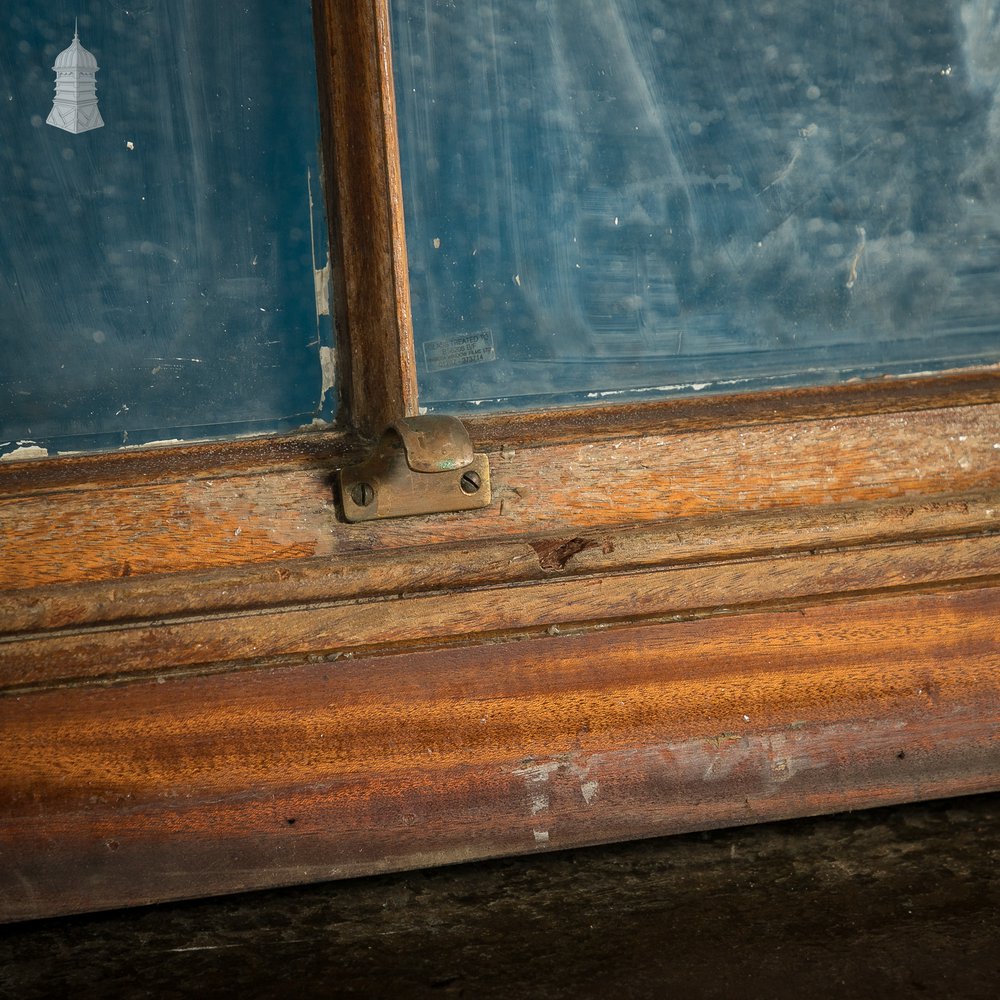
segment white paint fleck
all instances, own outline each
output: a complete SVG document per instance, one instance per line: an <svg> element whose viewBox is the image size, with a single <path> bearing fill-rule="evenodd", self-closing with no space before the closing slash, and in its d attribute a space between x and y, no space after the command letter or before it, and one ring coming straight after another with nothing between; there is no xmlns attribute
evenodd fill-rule
<svg viewBox="0 0 1000 1000"><path fill-rule="evenodd" d="M530 794L530 802L531 814L535 815L548 809L550 804L550 800L547 791L538 791Z"/></svg>
<svg viewBox="0 0 1000 1000"><path fill-rule="evenodd" d="M533 833L536 844L541 844L549 842L549 832L547 831L534 830Z"/></svg>
<svg viewBox="0 0 1000 1000"><path fill-rule="evenodd" d="M321 405L327 394L335 387L335 348L327 346L319 346L319 357L321 368L321 392L320 397Z"/></svg>
<svg viewBox="0 0 1000 1000"><path fill-rule="evenodd" d="M121 450L136 450L149 448L173 446L185 443L184 439L174 438L172 439L166 439L156 440L137 445L126 445Z"/></svg>
<svg viewBox="0 0 1000 1000"><path fill-rule="evenodd" d="M525 781L529 807L531 815L535 816L549 808L550 802L549 792L547 787L550 774L559 769L559 764L554 762L531 765L517 769L512 773L518 777L522 777Z"/></svg>
<svg viewBox="0 0 1000 1000"><path fill-rule="evenodd" d="M529 783L547 782L550 775L560 767L559 763L550 761L545 763L533 764L513 770L514 776L524 777Z"/></svg>
<svg viewBox="0 0 1000 1000"><path fill-rule="evenodd" d="M597 796L599 791L599 782L592 780L581 784L581 793L587 805L590 805Z"/></svg>
<svg viewBox="0 0 1000 1000"><path fill-rule="evenodd" d="M331 295L330 291L331 271L329 259L323 268L313 269L315 301L316 317L330 316L330 309ZM257 258L253 257L252 266L256 265Z"/></svg>

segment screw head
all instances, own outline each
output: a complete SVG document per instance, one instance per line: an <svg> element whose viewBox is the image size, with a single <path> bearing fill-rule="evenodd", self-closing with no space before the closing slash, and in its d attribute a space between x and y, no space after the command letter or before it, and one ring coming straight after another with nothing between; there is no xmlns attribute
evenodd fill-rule
<svg viewBox="0 0 1000 1000"><path fill-rule="evenodd" d="M460 482L460 487L465 494L471 495L479 491L482 485L482 480L478 473L474 471L469 471L462 475Z"/></svg>
<svg viewBox="0 0 1000 1000"><path fill-rule="evenodd" d="M367 507L373 502L375 494L374 488L368 482L362 482L354 485L351 492L351 497L355 505L359 507Z"/></svg>

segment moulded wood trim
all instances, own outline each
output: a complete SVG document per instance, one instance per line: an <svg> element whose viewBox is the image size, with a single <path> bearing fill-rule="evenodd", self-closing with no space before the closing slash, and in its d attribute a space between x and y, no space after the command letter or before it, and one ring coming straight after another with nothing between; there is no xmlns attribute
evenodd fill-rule
<svg viewBox="0 0 1000 1000"><path fill-rule="evenodd" d="M558 636L206 676L151 679L127 685L39 691L0 699L0 919L21 919L500 855L538 851L995 788L1000 766L1000 673L1000 591L996 587L950 593L897 595L775 612L631 627L576 636Z"/></svg>
<svg viewBox="0 0 1000 1000"><path fill-rule="evenodd" d="M358 454L359 444L357 436L342 429L326 429L279 436L257 437L231 441L197 442L181 445L156 446L101 453L67 455L0 463L0 500L59 492L75 492L140 484L171 483L252 473L265 475L273 472L325 468L341 463Z"/></svg>
<svg viewBox="0 0 1000 1000"><path fill-rule="evenodd" d="M783 556L646 571L597 575L360 601L290 607L26 635L0 642L0 693L91 680L123 682L147 675L259 668L279 661L307 657L329 660L403 648L479 643L542 634L556 635L592 631L643 621L715 617L766 607L781 610L868 594L1000 584L1000 536L988 536Z"/></svg>
<svg viewBox="0 0 1000 1000"><path fill-rule="evenodd" d="M621 405L602 405L462 417L479 449L543 447L559 444L761 426L779 426L786 423L985 405L1000 403L1000 366L961 372L762 392L723 394ZM368 445L354 434L341 429L311 429L305 432L228 441L202 442L92 454L70 455L0 463L0 498L52 491L84 489L101 484L124 485L260 473L338 464L357 458Z"/></svg>
<svg viewBox="0 0 1000 1000"><path fill-rule="evenodd" d="M571 441L593 441L618 437L728 429L737 427L878 414L1000 402L1000 364L983 368L936 374L847 382L833 385L743 393L714 394L616 405L594 405L483 415L471 412L462 416L475 440L483 447L515 446L528 447Z"/></svg>
<svg viewBox="0 0 1000 1000"><path fill-rule="evenodd" d="M1000 403L925 410L564 443L525 449L502 445L491 453L494 503L482 511L346 525L340 520L333 488L333 466L309 462L290 469L71 488L0 498L0 591L135 578L154 574L199 573L237 567L270 566L278 579L286 562L311 558L342 559L447 543L473 545L540 534L564 535L700 517L719 518L719 547L727 548L725 524L750 511L803 511L813 508L994 491L1000 481Z"/></svg>
<svg viewBox="0 0 1000 1000"><path fill-rule="evenodd" d="M1000 532L1000 489L987 493L773 511L677 519L645 525L533 535L518 539L418 547L378 553L357 553L334 560L324 557L242 566L204 572L125 577L90 583L57 585L4 593L0 636L124 623L137 623L249 610L390 599L405 595L448 593L540 581L755 560L806 552L811 554L924 541L984 537Z"/></svg>
<svg viewBox="0 0 1000 1000"><path fill-rule="evenodd" d="M485 512L347 527L338 519L331 472L358 451L359 439L339 432L0 465L0 705L0 921L643 836L995 788L1000 767L1000 598L996 495L1000 487L1000 368L830 387L468 419L475 440L492 454L496 502ZM349 423L366 436L417 407L386 0L316 0L315 12L342 394Z"/></svg>

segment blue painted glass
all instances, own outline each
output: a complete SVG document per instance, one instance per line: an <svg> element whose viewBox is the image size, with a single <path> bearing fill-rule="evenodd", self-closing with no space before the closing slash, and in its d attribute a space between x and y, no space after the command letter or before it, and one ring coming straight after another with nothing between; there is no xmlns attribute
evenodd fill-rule
<svg viewBox="0 0 1000 1000"><path fill-rule="evenodd" d="M0 422L0 454L130 446L154 440L215 437L292 428L331 415L333 404L326 231L318 163L318 112L311 9L309 1L225 3L92 0L38 2L0 0Z"/></svg>
<svg viewBox="0 0 1000 1000"><path fill-rule="evenodd" d="M431 409L510 408L821 383L977 365L1000 361L1000 4L994 0L711 0L481 0L394 0L392 20L409 260L422 403Z"/></svg>

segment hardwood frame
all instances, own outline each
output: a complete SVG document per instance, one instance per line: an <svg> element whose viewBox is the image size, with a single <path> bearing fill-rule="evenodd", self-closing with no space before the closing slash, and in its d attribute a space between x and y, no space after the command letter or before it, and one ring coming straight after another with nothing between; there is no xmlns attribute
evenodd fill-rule
<svg viewBox="0 0 1000 1000"><path fill-rule="evenodd" d="M342 264L337 296L350 428L327 433L0 465L0 919L12 920L999 788L1000 781L1000 373L997 369L813 389L468 420L475 443L491 455L495 503L479 512L348 526L338 517L332 475L381 424L416 408L385 0L321 0L316 7L334 236Z"/></svg>

